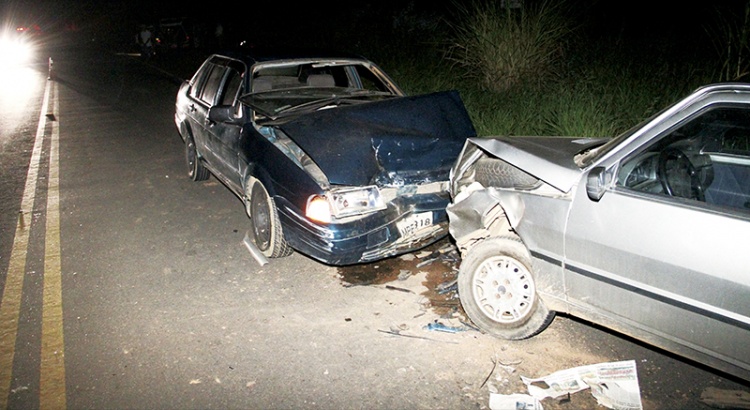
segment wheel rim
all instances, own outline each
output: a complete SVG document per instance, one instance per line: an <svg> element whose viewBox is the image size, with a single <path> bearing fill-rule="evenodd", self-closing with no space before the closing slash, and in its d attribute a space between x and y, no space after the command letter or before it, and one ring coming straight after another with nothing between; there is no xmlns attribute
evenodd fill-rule
<svg viewBox="0 0 750 410"><path fill-rule="evenodd" d="M270 210L266 193L262 186L257 182L253 187L251 197L251 216L254 234L256 242L256 246L263 251L269 249L271 238L270 215Z"/></svg>
<svg viewBox="0 0 750 410"><path fill-rule="evenodd" d="M514 259L506 256L496 256L486 260L477 268L472 281L472 295L483 314L494 321L505 324L517 323L523 321L530 313L534 304L535 295L535 285L532 277L525 265Z"/></svg>

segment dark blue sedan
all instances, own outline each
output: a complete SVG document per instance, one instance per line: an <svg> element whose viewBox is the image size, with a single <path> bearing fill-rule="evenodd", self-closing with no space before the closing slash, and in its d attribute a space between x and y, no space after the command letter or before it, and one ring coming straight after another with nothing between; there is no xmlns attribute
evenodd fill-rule
<svg viewBox="0 0 750 410"><path fill-rule="evenodd" d="M407 97L379 67L363 57L342 54L266 53L256 50L246 53L209 56L191 79L183 83L177 95L175 121L184 142L189 177L198 182L213 175L243 200L250 221L253 243L268 258L287 256L295 250L327 264L345 265L372 261L418 249L447 236L448 175L467 138L477 135L460 97L455 90Z"/></svg>

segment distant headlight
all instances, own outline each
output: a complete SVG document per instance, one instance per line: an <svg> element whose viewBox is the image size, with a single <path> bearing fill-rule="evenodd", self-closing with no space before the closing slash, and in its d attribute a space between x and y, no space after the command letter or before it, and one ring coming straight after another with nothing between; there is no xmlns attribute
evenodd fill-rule
<svg viewBox="0 0 750 410"><path fill-rule="evenodd" d="M344 188L331 190L324 196L313 196L308 201L306 212L308 218L321 222L329 222L334 218L338 219L353 216L366 214L387 208L378 188L374 186L360 188Z"/></svg>
<svg viewBox="0 0 750 410"><path fill-rule="evenodd" d="M0 65L13 65L26 63L30 61L33 55L33 49L30 43L14 38L7 36L0 38Z"/></svg>

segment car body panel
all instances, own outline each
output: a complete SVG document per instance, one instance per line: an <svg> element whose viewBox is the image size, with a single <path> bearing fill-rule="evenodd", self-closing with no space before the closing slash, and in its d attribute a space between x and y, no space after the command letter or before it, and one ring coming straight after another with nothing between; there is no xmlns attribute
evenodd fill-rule
<svg viewBox="0 0 750 410"><path fill-rule="evenodd" d="M568 149L576 144L576 138L543 139L495 138L468 140L452 171L452 202L448 207L451 232L464 256L485 238L511 233L519 236L533 257L538 293L550 309L584 318L750 381L750 254L745 250L750 227L750 86L742 83L705 86L604 146L594 144L580 151ZM526 188L484 186L473 180L475 164L480 157L498 158L540 179L544 183ZM740 145L727 136L741 130ZM664 179L670 179L671 196L666 191ZM675 147L685 155L670 158Z"/></svg>
<svg viewBox="0 0 750 410"><path fill-rule="evenodd" d="M314 112L279 126L286 134L314 159L328 177L331 184L344 185L367 185L381 181L387 185L399 185L436 180L447 181L449 171L467 136L474 133L473 126L457 92L442 92L426 95L393 99Z"/></svg>
<svg viewBox="0 0 750 410"><path fill-rule="evenodd" d="M373 63L360 57L345 55L277 53L265 54L253 52L247 54L213 55L204 62L192 79L181 86L176 99L175 123L183 139L194 138L200 163L245 202L251 181L261 181L275 204L286 242L300 252L326 264L339 265L368 262L421 248L446 236L448 221L444 210L450 199L448 183L450 169L466 138L477 136L457 91L448 91L419 96L405 96L386 74ZM306 217L305 210L312 197L332 195L335 190L362 189L374 186L384 202L380 208L364 211L360 214L336 217L330 222L316 222ZM310 77L331 76L336 82L323 86L310 83ZM280 89L256 87L261 78L280 85ZM218 70L223 74L212 76L212 70Z"/></svg>
<svg viewBox="0 0 750 410"><path fill-rule="evenodd" d="M585 150L602 144L604 139L588 138L534 137L499 137L490 139L484 138L478 138L472 139L472 143L490 152L519 168L544 181L562 192L568 192L577 181L580 176L580 170L573 159L575 155Z"/></svg>

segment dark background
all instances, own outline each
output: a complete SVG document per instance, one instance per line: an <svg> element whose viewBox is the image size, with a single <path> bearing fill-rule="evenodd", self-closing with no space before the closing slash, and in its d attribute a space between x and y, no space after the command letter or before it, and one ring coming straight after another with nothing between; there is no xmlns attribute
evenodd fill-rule
<svg viewBox="0 0 750 410"><path fill-rule="evenodd" d="M162 18L180 17L189 19L207 33L212 33L217 22L222 24L228 39L264 43L294 43L304 45L334 42L340 45L342 37L351 40L375 36L379 38L401 28L419 27L426 21L448 21L457 17L456 5L468 2L418 0L342 1L314 1L297 3L268 1L190 2L130 0L39 0L35 1L12 0L3 2L2 14L6 24L37 24L48 33L75 33L83 41L110 45L130 43L140 24L156 24ZM728 23L724 20L728 15L741 16L747 0L712 2L572 0L550 4L563 4L567 17L584 35L594 39L609 38L614 42L655 43L681 45L694 50L696 46L708 46L706 31L711 27ZM430 34L422 32L417 35L423 37ZM719 11L724 18L717 19ZM539 3L527 0L526 4Z"/></svg>

